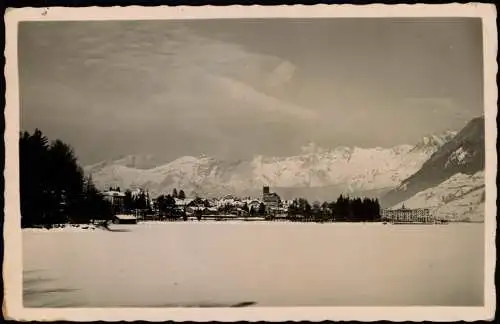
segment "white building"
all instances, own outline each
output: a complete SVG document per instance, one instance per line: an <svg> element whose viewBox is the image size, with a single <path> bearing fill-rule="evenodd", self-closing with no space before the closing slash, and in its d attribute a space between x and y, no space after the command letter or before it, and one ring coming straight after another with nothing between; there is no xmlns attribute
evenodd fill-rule
<svg viewBox="0 0 500 324"><path fill-rule="evenodd" d="M111 191L106 191L101 194L104 196L104 199L110 202L114 209L118 211L122 211L123 209L125 194L121 192L117 191L109 190Z"/></svg>
<svg viewBox="0 0 500 324"><path fill-rule="evenodd" d="M190 198L183 199L175 198L174 197L176 208L179 210L184 210L184 211L193 203L194 199Z"/></svg>
<svg viewBox="0 0 500 324"><path fill-rule="evenodd" d="M381 217L383 221L388 221L398 223L430 223L434 221L429 209L426 208L408 209L403 205L400 209L385 209L381 211Z"/></svg>
<svg viewBox="0 0 500 324"><path fill-rule="evenodd" d="M237 207L241 208L244 207L245 203L245 202L231 196L225 196L225 197L217 201L217 207L219 208L228 206L233 207Z"/></svg>
<svg viewBox="0 0 500 324"><path fill-rule="evenodd" d="M261 201L256 199L250 199L245 201L246 205L247 204L249 210L253 209L252 208L256 211L258 210L261 203Z"/></svg>

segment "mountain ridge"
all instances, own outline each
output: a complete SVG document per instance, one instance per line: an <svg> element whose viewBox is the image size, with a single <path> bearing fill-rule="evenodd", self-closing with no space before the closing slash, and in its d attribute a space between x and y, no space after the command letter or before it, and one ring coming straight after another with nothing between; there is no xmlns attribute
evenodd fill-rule
<svg viewBox="0 0 500 324"><path fill-rule="evenodd" d="M443 145L433 153L417 172L402 181L400 185L389 192L381 198L382 205L388 207L392 206L411 197L420 192L438 185L456 174L460 173L471 175L479 171L484 170L485 165L484 120L484 115L473 119L452 139Z"/></svg>
<svg viewBox="0 0 500 324"><path fill-rule="evenodd" d="M267 157L259 155L251 159L234 161L220 160L205 156L198 157L186 156L154 167L142 168L136 161L145 161L145 165L155 159L151 157L135 159L129 156L117 161L102 162L85 167L85 173L91 174L98 187L119 186L123 188L144 187L154 194L169 192L175 187L184 189L187 193L214 196L229 193L241 195L258 194L262 185L271 185L279 193L287 189L310 188L324 189L330 192L328 196L332 199L341 192L368 192L387 191L397 186L405 179L417 171L431 155L437 151L441 146L455 136L456 132L448 131L438 136L434 135L425 137L415 145L399 145L392 148L380 148L339 147L331 149L324 149L311 143L303 147L301 154L287 157Z"/></svg>

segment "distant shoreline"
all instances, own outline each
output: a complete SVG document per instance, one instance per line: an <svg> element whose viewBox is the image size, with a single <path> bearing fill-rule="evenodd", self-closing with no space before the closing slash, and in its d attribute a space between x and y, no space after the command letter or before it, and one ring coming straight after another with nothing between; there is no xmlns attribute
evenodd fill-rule
<svg viewBox="0 0 500 324"><path fill-rule="evenodd" d="M281 221L259 220L252 220L248 221L235 219L222 221L214 220L205 220L199 221L195 220L191 221L140 221L136 224L111 224L110 227L99 226L90 224L61 224L51 228L47 228L42 226L36 227L31 227L21 228L22 232L97 232L101 231L118 232L125 232L131 230L138 225L167 225L172 223L181 224L225 224L235 224L250 223L254 224L259 223L264 223L268 225L273 224L304 224L313 225L311 224L323 225L327 224L334 225L338 225L342 224L346 225L363 224L365 225L370 224L386 225L394 227L398 225L409 226L426 226L424 227L444 225L442 224L416 224L412 223L404 224L385 224L379 221L373 222L319 222L313 221L309 222L301 221ZM484 221L449 221L448 224L484 224Z"/></svg>

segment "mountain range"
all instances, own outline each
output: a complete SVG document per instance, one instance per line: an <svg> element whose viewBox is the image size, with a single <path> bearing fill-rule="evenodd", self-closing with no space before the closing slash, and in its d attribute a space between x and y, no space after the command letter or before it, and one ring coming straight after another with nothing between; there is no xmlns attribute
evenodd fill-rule
<svg viewBox="0 0 500 324"><path fill-rule="evenodd" d="M195 195L218 196L229 193L252 196L260 194L262 186L269 185L285 199L291 199L298 196L304 196L310 199L327 200L335 199L340 193L360 194L378 196L398 186L406 179L419 170L426 161L457 133L449 131L443 134L427 136L414 145L401 145L390 148L379 148L339 147L327 150L310 143L302 148L301 154L288 157L272 157L256 156L250 160L225 161L205 156L198 157L188 156L182 157L170 162L153 167L156 159L152 156L127 156L114 161L106 161L85 167L86 174L91 174L96 185L103 189L110 186L119 186L123 188L143 187L153 195L171 192L173 188L183 189L188 194Z"/></svg>
<svg viewBox="0 0 500 324"><path fill-rule="evenodd" d="M260 196L262 186L268 185L285 199L305 197L311 200L334 200L341 193L356 196L378 197L383 208L399 208L404 205L409 208L426 207L451 220L484 220L484 169L485 165L484 116L472 120L459 132L448 131L442 134L426 136L414 145L401 145L390 148L373 148L341 147L325 149L311 143L303 147L301 154L287 157L272 157L256 156L252 159L232 161L220 160L206 156L185 156L164 164L153 155L130 155L111 161L105 161L85 167L85 172L91 176L98 187L104 189L110 186L119 186L123 188L146 188L153 196L171 192L173 188L182 189L189 195L202 195L208 197L215 197L230 193L242 196Z"/></svg>

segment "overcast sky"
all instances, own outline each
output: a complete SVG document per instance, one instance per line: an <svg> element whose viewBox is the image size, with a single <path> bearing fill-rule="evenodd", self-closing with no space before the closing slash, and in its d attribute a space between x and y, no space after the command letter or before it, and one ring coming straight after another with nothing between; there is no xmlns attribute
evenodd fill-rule
<svg viewBox="0 0 500 324"><path fill-rule="evenodd" d="M19 56L21 107L21 129L32 131L36 126L52 139L59 138L73 146L82 163L87 164L128 154L154 154L171 160L180 156L205 154L223 158L242 158L258 154L275 156L299 153L301 146L311 141L328 148L341 145L367 147L415 143L425 134L460 129L471 118L481 115L483 110L482 51L481 23L479 19L335 19L299 20L283 19L237 20L66 22L23 22L19 27Z"/></svg>

